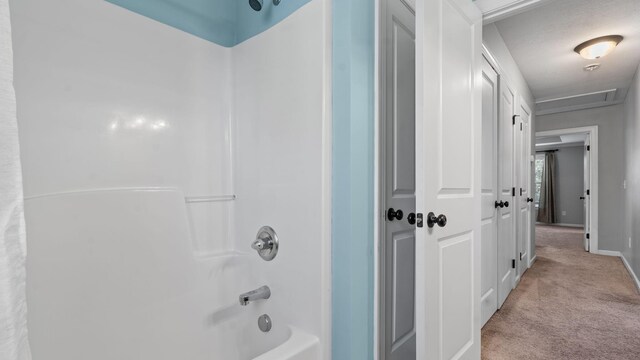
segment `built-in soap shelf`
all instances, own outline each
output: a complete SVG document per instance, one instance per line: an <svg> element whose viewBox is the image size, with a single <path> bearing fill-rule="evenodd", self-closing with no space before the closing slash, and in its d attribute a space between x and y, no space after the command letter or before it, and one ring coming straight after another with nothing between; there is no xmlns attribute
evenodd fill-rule
<svg viewBox="0 0 640 360"><path fill-rule="evenodd" d="M189 196L185 197L185 201L187 204L191 203L214 202L231 201L236 199L237 198L235 194L231 194L233 195L224 195L202 196Z"/></svg>
<svg viewBox="0 0 640 360"><path fill-rule="evenodd" d="M185 201L190 234L193 246L194 253L199 257L211 257L224 256L234 252L233 243L230 230L231 222L230 214L232 203L236 198L236 194L225 194L221 195L191 196L184 196Z"/></svg>

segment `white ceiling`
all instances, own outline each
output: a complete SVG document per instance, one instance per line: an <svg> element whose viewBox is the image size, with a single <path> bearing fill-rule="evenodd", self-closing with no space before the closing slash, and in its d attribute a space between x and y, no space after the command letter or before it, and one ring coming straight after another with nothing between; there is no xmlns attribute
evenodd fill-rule
<svg viewBox="0 0 640 360"><path fill-rule="evenodd" d="M640 60L640 0L554 0L543 5L496 22L499 31L529 85L536 100L546 100L612 89L618 89L615 93L615 102L623 101ZM584 59L573 51L574 47L586 40L597 37L612 34L620 34L625 38L612 53L597 61ZM584 65L599 61L601 68L593 72L587 72L583 70Z"/></svg>

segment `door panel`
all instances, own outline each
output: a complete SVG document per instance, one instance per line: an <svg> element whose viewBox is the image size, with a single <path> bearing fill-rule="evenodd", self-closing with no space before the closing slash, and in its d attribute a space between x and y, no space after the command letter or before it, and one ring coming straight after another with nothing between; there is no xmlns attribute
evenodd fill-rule
<svg viewBox="0 0 640 360"><path fill-rule="evenodd" d="M415 226L407 221L408 215L415 212L415 155L415 16L412 8L401 0L390 0L386 2L384 31L385 35L384 48L385 60L384 65L384 95L385 103L384 116L385 162L383 167L385 175L384 183L386 208L400 209L404 213L401 220L385 218L384 261L384 316L381 328L382 345L381 358L391 360L411 360L416 358L415 297Z"/></svg>
<svg viewBox="0 0 640 360"><path fill-rule="evenodd" d="M498 83L498 74L483 57L482 84L482 169L481 192L482 196L481 217L482 224L481 237L481 286L480 290L481 300L481 325L485 324L497 309L497 211L494 203L499 198L497 190L497 157Z"/></svg>
<svg viewBox="0 0 640 360"><path fill-rule="evenodd" d="M498 263L497 267L498 277L498 307L501 307L514 286L515 274L512 263L515 258L516 247L515 230L514 199L513 195L514 181L514 131L513 118L515 102L515 93L505 79L500 77L500 94L498 127L499 135L498 144L499 188L500 201L509 202L509 206L498 209Z"/></svg>
<svg viewBox="0 0 640 360"><path fill-rule="evenodd" d="M415 247L415 231L412 230L394 234L393 238L394 248L394 260L393 269L394 277L393 282L394 286L393 291L393 327L392 338L394 344L408 335L413 336L414 332L414 299L415 255L414 251Z"/></svg>
<svg viewBox="0 0 640 360"><path fill-rule="evenodd" d="M482 97L481 14L472 2L465 0L417 1L418 26L417 57L417 140L417 208L425 215L425 224L417 233L416 287L417 305L417 358L422 359L478 359L480 355L480 276L481 184L480 180L482 119L481 108ZM446 215L446 225L429 228L426 221L429 212Z"/></svg>

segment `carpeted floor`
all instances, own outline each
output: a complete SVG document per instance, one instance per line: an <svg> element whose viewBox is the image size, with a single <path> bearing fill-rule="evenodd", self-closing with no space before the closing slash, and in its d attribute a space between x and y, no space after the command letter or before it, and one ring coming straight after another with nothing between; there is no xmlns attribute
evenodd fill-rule
<svg viewBox="0 0 640 360"><path fill-rule="evenodd" d="M503 306L489 321L482 330L482 359L492 360L545 359L604 359L608 360L629 359L640 360L640 297L629 274L619 258L586 253L582 247L582 229L560 227L538 226L536 230L537 261L523 276L520 283L509 296Z"/></svg>

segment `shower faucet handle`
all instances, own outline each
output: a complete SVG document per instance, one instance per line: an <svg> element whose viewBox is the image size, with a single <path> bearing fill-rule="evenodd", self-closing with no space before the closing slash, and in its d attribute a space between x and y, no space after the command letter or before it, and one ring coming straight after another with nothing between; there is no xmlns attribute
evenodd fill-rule
<svg viewBox="0 0 640 360"><path fill-rule="evenodd" d="M275 232L271 227L267 226L263 226L258 232L255 240L251 244L251 248L257 251L260 257L265 260L268 261L272 260L277 254L279 246L278 238Z"/></svg>
<svg viewBox="0 0 640 360"><path fill-rule="evenodd" d="M252 243L251 248L257 251L260 251L266 248L268 248L272 247L272 244L268 244L265 240L261 239L257 239Z"/></svg>

